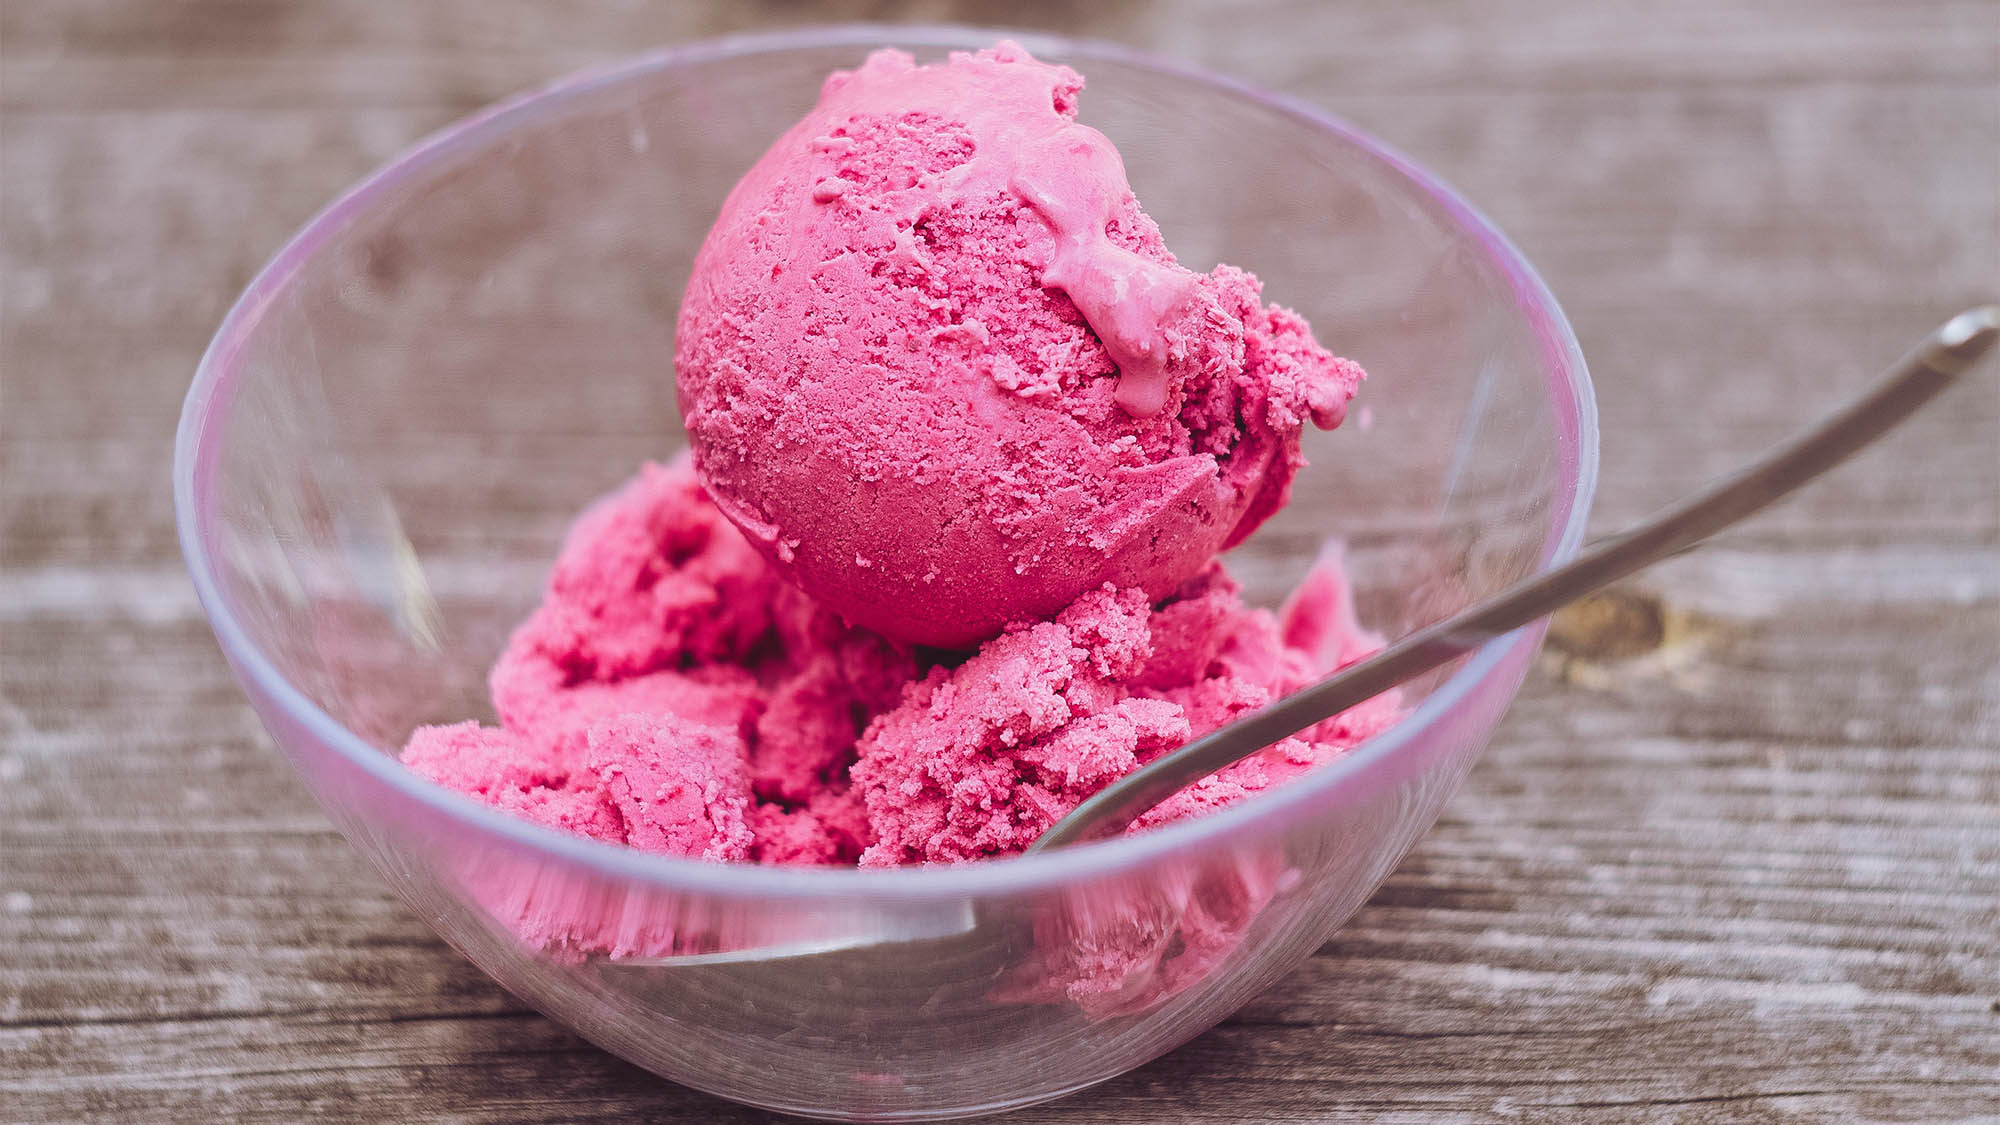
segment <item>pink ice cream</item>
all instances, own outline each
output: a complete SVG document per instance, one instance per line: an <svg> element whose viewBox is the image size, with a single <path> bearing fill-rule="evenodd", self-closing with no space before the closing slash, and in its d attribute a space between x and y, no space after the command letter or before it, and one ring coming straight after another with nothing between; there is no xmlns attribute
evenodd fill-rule
<svg viewBox="0 0 2000 1125"><path fill-rule="evenodd" d="M428 778L544 824L648 850L715 859L792 863L853 863L866 843L860 807L846 780L856 741L868 720L894 705L919 668L911 651L846 625L779 578L707 499L684 462L670 469L654 465L580 516L553 568L542 604L516 631L489 678L500 729L464 724L419 729L404 750L405 761Z"/></svg>
<svg viewBox="0 0 2000 1125"><path fill-rule="evenodd" d="M957 862L1018 853L1090 795L1163 753L1309 683L1330 668L1327 656L1372 651L1326 629L1352 618L1319 599L1347 597L1336 571L1325 565L1283 618L1242 605L1236 584L1213 563L1155 610L1137 590L1105 588L1085 595L1048 622L1012 627L956 668L937 667L907 690L900 705L877 719L862 738L851 776L867 808L872 840L860 858L863 865ZM1145 816L1134 831L1223 807L1329 760L1395 720L1396 702L1383 698L1190 786Z"/></svg>
<svg viewBox="0 0 2000 1125"><path fill-rule="evenodd" d="M938 663L840 619L786 582L717 511L684 463L653 466L580 517L555 565L541 606L516 632L490 676L500 727L467 723L418 729L403 752L406 763L428 778L550 827L650 851L724 861L885 866L966 861L1014 854L1097 789L1162 753L1373 649L1378 641L1356 628L1336 559L1324 560L1281 614L1245 607L1225 570L1213 563L1157 605L1135 588L1091 590L1047 621L1014 626L959 663ZM1386 697L1346 713L1178 794L1135 825L1134 831L1229 805L1336 756L1396 719L1396 702Z"/></svg>
<svg viewBox="0 0 2000 1125"><path fill-rule="evenodd" d="M695 264L680 314L676 351L680 399L703 485L775 571L847 621L903 643L966 649L1017 623L1046 622L1080 597L1109 585L1146 603L1168 598L1283 505L1298 466L1302 424L1338 425L1362 371L1320 347L1296 313L1261 303L1258 280L1227 265L1201 275L1180 267L1130 190L1119 155L1103 135L1075 121L1081 76L1008 44L922 68L900 51L878 51L859 69L830 76L816 108L775 143L730 195Z"/></svg>
<svg viewBox="0 0 2000 1125"><path fill-rule="evenodd" d="M925 68L890 50L828 80L818 106L737 185L698 258L681 313L675 359L693 458L653 466L579 516L554 565L540 607L518 627L489 677L498 726L470 722L416 730L402 756L416 772L505 811L559 830L652 852L729 863L890 866L956 863L1014 855L1094 792L1170 750L1374 650L1380 641L1358 627L1337 555L1325 556L1281 612L1249 608L1216 557L1286 502L1305 421L1337 426L1362 372L1320 348L1299 316L1261 301L1257 279L1225 265L1200 275L1179 266L1134 198L1110 142L1074 120L1081 78L1006 44ZM1032 947L995 995L1077 1005L1095 1018L1136 1011L1199 980L1246 936L1285 876L1278 855L1239 857L1141 895L1089 895L1035 919ZM561 956L645 957L736 948L741 938L613 888L474 865L461 874L472 894L523 940ZM1132 826L1134 833L1232 805L1342 754L1400 716L1391 695L1366 703L1178 793Z"/></svg>

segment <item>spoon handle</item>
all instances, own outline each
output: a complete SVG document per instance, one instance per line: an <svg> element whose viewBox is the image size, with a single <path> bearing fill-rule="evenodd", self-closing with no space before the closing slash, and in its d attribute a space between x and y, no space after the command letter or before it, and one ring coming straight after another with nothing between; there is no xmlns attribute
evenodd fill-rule
<svg viewBox="0 0 2000 1125"><path fill-rule="evenodd" d="M1970 368L2000 336L2000 306L1989 305L1963 312L1936 329L1852 402L1749 466L1666 509L1623 533L1590 545L1570 562L1530 577L1450 617L1409 634L1371 656L1273 704L1159 758L1094 795L1044 833L1027 851L1036 852L1115 834L1171 794L1270 745L1551 613L1557 608L1695 544L1757 512L1836 465L1898 425Z"/></svg>

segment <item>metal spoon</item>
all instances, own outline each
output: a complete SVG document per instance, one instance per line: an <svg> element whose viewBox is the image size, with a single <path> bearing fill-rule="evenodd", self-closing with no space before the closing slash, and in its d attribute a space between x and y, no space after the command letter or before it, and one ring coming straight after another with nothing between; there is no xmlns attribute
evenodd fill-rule
<svg viewBox="0 0 2000 1125"><path fill-rule="evenodd" d="M1940 326L1852 402L1761 459L1615 537L1596 543L1565 565L1532 576L1463 611L1420 630L1294 694L1165 755L1095 794L1041 835L1026 851L1038 852L1117 834L1142 814L1180 790L1283 739L1547 615L1566 604L1694 545L1760 510L1828 470L1888 432L1949 385L1991 348L2000 332L2000 306L1989 305L1964 312Z"/></svg>

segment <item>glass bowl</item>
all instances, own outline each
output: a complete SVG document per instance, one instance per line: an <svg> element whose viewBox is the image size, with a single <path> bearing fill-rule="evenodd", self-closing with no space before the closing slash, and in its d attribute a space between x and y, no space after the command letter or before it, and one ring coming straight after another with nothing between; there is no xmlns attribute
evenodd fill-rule
<svg viewBox="0 0 2000 1125"><path fill-rule="evenodd" d="M718 865L628 851L520 821L413 776L392 754L416 724L491 716L482 675L532 604L566 524L590 500L682 444L670 367L677 300L696 250L732 182L811 104L825 75L891 43L927 59L999 36L963 28L844 27L735 38L664 50L565 80L480 113L415 146L331 205L283 249L230 311L196 373L179 430L173 479L183 550L223 651L267 728L342 832L429 925L505 987L597 1044L669 1079L756 1106L838 1119L942 1118L1022 1106L1104 1081L1197 1035L1293 969L1370 896L1462 782L1522 679L1541 637L1535 627L1498 640L1405 691L1408 716L1387 732L1288 788L1194 823L1043 856L954 867L870 871ZM1322 341L1372 373L1345 427L1311 436L1293 504L1228 559L1253 601L1278 602L1331 535L1343 537L1364 620L1389 633L1422 624L1575 552L1597 469L1594 406L1584 365L1560 309L1515 248L1456 195L1394 151L1310 107L1115 46L1019 35L1031 52L1085 73L1082 117L1120 145L1138 196L1191 268L1226 260L1260 274L1269 298L1303 311Z"/></svg>

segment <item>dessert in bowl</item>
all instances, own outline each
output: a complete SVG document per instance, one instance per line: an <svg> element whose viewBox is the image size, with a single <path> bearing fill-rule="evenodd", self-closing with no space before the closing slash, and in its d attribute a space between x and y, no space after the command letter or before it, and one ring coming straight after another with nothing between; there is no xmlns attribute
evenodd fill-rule
<svg viewBox="0 0 2000 1125"><path fill-rule="evenodd" d="M651 460L668 465L684 446L672 368L683 288L730 189L817 100L824 78L891 44L926 62L992 45L993 35L959 29L841 28L680 47L566 81L456 125L388 165L312 222L256 281L222 327L188 398L174 476L189 564L225 651L266 724L341 829L428 922L502 984L591 1039L667 1077L749 1103L808 1114L875 1118L952 1116L1028 1104L1103 1080L1194 1036L1299 963L1385 878L1469 770L1525 671L1540 630L1523 630L1404 690L1394 723L1250 800L1111 841L1047 855L872 870L672 854L583 835L440 785L396 756L414 730L475 720L501 730L484 678L536 601L572 517ZM1575 550L1595 474L1595 428L1587 376L1559 310L1518 253L1465 203L1389 149L1308 108L1116 48L1023 36L1027 52L1088 76L1079 119L1115 141L1133 188L1183 266L1207 276L1224 260L1251 270L1327 344L1371 373L1348 423L1330 434L1305 425L1291 497L1225 558L1246 606L1277 607L1310 573L1328 535L1342 537L1360 619L1387 634L1429 621ZM700 733L625 725L618 736L692 754ZM693 512L705 494L665 466L654 482ZM778 545L743 537L751 556L779 568ZM1100 606L1102 620L1146 618L1141 605ZM978 658L944 657L944 680Z"/></svg>

